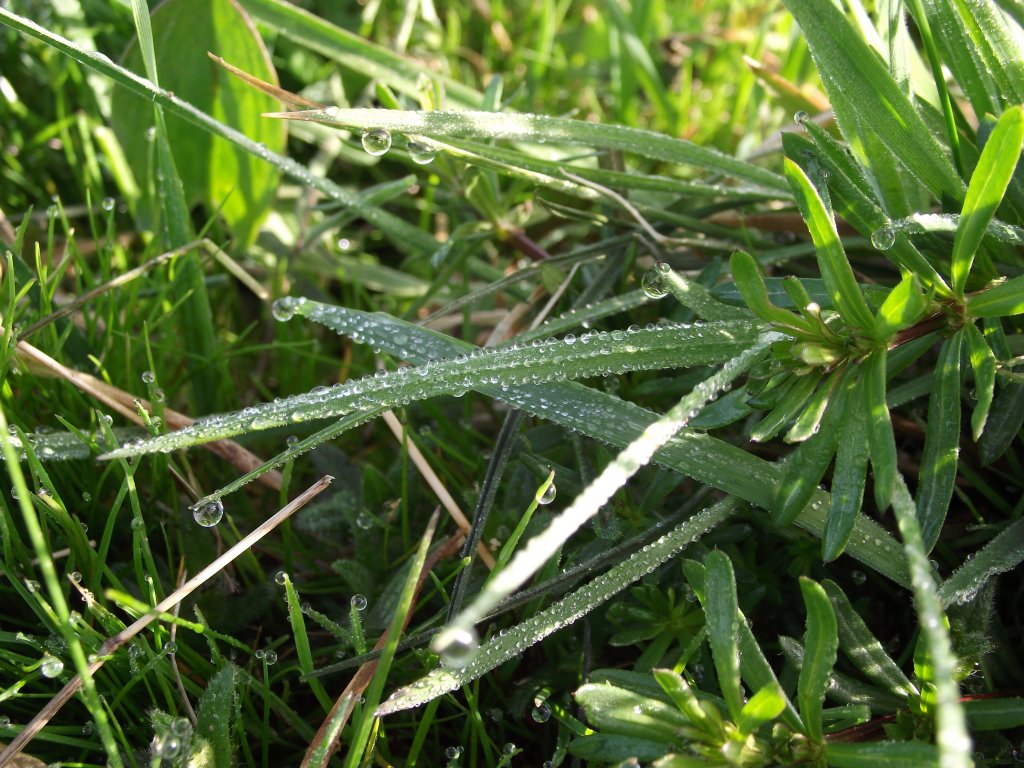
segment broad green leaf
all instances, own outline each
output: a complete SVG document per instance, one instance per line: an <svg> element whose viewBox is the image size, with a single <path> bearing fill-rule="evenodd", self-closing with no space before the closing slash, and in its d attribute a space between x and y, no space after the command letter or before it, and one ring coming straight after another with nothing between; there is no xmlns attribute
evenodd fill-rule
<svg viewBox="0 0 1024 768"><path fill-rule="evenodd" d="M228 663L214 674L207 683L205 690L199 702L196 732L209 742L212 748L213 768L230 768L233 764L234 747L232 741L235 719L240 709L236 688L241 679L240 670L232 664Z"/></svg>
<svg viewBox="0 0 1024 768"><path fill-rule="evenodd" d="M770 722L780 715L786 707L786 700L780 687L776 684L763 687L744 705L736 722L737 728L744 737L751 734L764 724Z"/></svg>
<svg viewBox="0 0 1024 768"><path fill-rule="evenodd" d="M862 398L863 382L859 380L852 385L853 392L848 395L848 399L854 406L846 413L840 427L841 437L838 444L831 488L831 500L826 519L826 532L823 540L822 555L825 562L833 561L842 553L852 533L855 520L862 506L869 450L868 433L868 414L861 408L857 406Z"/></svg>
<svg viewBox="0 0 1024 768"><path fill-rule="evenodd" d="M818 742L823 738L822 711L828 681L835 663L838 643L836 618L828 597L820 585L805 577L801 577L800 585L807 613L807 623L804 641L804 654L797 688L800 713L806 728L807 737Z"/></svg>
<svg viewBox="0 0 1024 768"><path fill-rule="evenodd" d="M973 323L967 323L963 328L965 332L970 362L974 373L974 389L976 400L971 420L973 438L977 443L985 428L993 398L996 372L996 361L995 356L982 334Z"/></svg>
<svg viewBox="0 0 1024 768"><path fill-rule="evenodd" d="M653 760L663 756L667 748L665 741L657 741L652 739L624 736L616 734L591 733L575 738L568 746L567 751L573 756L599 763L628 759Z"/></svg>
<svg viewBox="0 0 1024 768"><path fill-rule="evenodd" d="M818 264L827 289L837 310L849 326L867 331L874 327L874 321L857 283L838 235L832 213L800 166L787 158L785 162L785 172L800 211L807 225L816 249Z"/></svg>
<svg viewBox="0 0 1024 768"><path fill-rule="evenodd" d="M1024 276L1017 276L977 293L967 296L966 301L967 312L969 316L979 318L1008 316L1024 313Z"/></svg>
<svg viewBox="0 0 1024 768"><path fill-rule="evenodd" d="M944 607L969 602L992 577L1015 569L1024 559L1024 520L1016 520L996 536L955 571L939 588L939 597Z"/></svg>
<svg viewBox="0 0 1024 768"><path fill-rule="evenodd" d="M284 152L286 136L283 127L261 117L262 113L280 108L277 101L210 63L207 51L213 52L260 79L276 83L276 73L254 25L232 0L166 0L155 9L152 16L156 62L161 85L221 122L237 129L272 152ZM167 133L172 147L180 148L175 158L188 204L203 203L209 212L219 211L243 245L254 239L278 185L278 171L257 157L176 117L167 117ZM147 186L149 144L145 134L152 121L152 106L120 88L112 93L112 125L143 189ZM127 50L122 64L132 71L142 72L139 49L133 45Z"/></svg>
<svg viewBox="0 0 1024 768"><path fill-rule="evenodd" d="M792 313L774 306L769 298L765 282L754 258L748 253L742 250L734 253L730 259L730 268L737 288L748 308L763 320L785 327L791 327L811 331L810 326L804 319Z"/></svg>
<svg viewBox="0 0 1024 768"><path fill-rule="evenodd" d="M919 513L902 479L898 478L893 497L893 509L904 544L904 550L911 573L911 578L921 635L930 659L936 707L936 739L939 749L941 765L953 768L966 768L971 765L971 741L968 734L956 678L957 662L928 557L918 520ZM927 449L923 461L927 460Z"/></svg>
<svg viewBox="0 0 1024 768"><path fill-rule="evenodd" d="M921 741L882 742L859 742L850 743L836 742L826 742L825 755L828 764L837 768L918 768L939 765L937 749L932 745Z"/></svg>
<svg viewBox="0 0 1024 768"><path fill-rule="evenodd" d="M811 396L815 389L821 381L821 374L815 371L802 376L796 376L793 384L779 402L756 426L751 432L750 439L756 442L761 442L769 440L776 436L781 429L793 419Z"/></svg>
<svg viewBox="0 0 1024 768"><path fill-rule="evenodd" d="M884 63L859 34L843 11L837 5L816 0L786 0L786 5L795 18L807 40L842 133L859 155L870 160L873 166L890 158L867 158L862 137L869 136L877 138L879 144L893 152L905 169L920 179L936 195L944 194L955 200L963 200L964 186L950 161L948 152L934 137L913 104L888 72Z"/></svg>
<svg viewBox="0 0 1024 768"><path fill-rule="evenodd" d="M837 618L839 645L843 652L865 676L888 691L898 696L911 696L917 694L917 690L895 662L884 649L853 607L843 590L832 580L824 580L823 587L830 599Z"/></svg>
<svg viewBox="0 0 1024 768"><path fill-rule="evenodd" d="M1000 117L985 146L970 181L953 244L951 269L953 288L958 296L962 297L976 252L981 245L986 228L1000 204L1012 176L1024 142L1024 106L1018 105L1009 109Z"/></svg>
<svg viewBox="0 0 1024 768"><path fill-rule="evenodd" d="M705 560L705 594L702 603L706 619L708 639L722 692L732 719L737 720L743 707L743 696L741 684L739 650L737 640L739 620L735 578L731 562L727 555L715 549Z"/></svg>
<svg viewBox="0 0 1024 768"><path fill-rule="evenodd" d="M960 362L964 330L959 330L943 344L935 368L934 387L929 401L927 427L918 486L917 515L926 552L930 552L938 539L951 499L958 461L961 419L960 388Z"/></svg>
<svg viewBox="0 0 1024 768"><path fill-rule="evenodd" d="M608 332L586 332L579 337L571 333L561 339L535 340L529 345L517 343L410 368L369 376L331 387L319 387L306 394L284 398L237 412L208 418L193 425L109 454L114 459L128 450L134 453L164 452L250 432L385 407L395 407L430 397L461 394L489 383L507 387L543 383L571 377L581 378L653 367L691 367L725 362L751 347L758 337L757 325L748 321L726 321L712 324L677 324ZM393 337L399 358L412 359L417 351L411 336L403 333ZM278 316L285 317L302 307L304 300L281 299L275 305Z"/></svg>
<svg viewBox="0 0 1024 768"><path fill-rule="evenodd" d="M1024 698L1016 697L1007 697L1003 698L981 699L966 700L963 704L964 712L972 729L980 731L998 730L1003 731L1024 726Z"/></svg>
<svg viewBox="0 0 1024 768"><path fill-rule="evenodd" d="M391 697L377 708L377 715L384 715L418 706L474 680L512 658L521 655L523 650L577 620L662 564L682 550L685 546L733 514L736 507L735 500L727 499L685 521L657 540L581 588L511 629L503 635L497 635L482 645L465 666L459 669L438 668L420 680L395 692ZM686 721L682 714L675 712L674 717Z"/></svg>
<svg viewBox="0 0 1024 768"><path fill-rule="evenodd" d="M916 275L906 272L897 286L893 288L878 311L875 326L875 337L880 340L888 339L892 334L909 327L919 320L927 309L928 305Z"/></svg>
<svg viewBox="0 0 1024 768"><path fill-rule="evenodd" d="M868 421L868 443L874 482L874 499L879 510L884 510L889 506L897 472L897 453L888 404L886 400L886 365L888 353L884 348L869 355L861 365L858 403L854 406L863 411Z"/></svg>
<svg viewBox="0 0 1024 768"><path fill-rule="evenodd" d="M623 151L674 164L700 168L769 189L785 191L784 182L777 174L715 150L701 147L684 140L645 130L542 115L469 111L409 111L378 109L350 109L330 107L323 110L307 110L276 115L289 119L305 120L360 129L379 129L395 134L422 136L441 141L450 138L469 138L578 145Z"/></svg>
<svg viewBox="0 0 1024 768"><path fill-rule="evenodd" d="M576 691L575 697L577 702L586 709L588 721L602 732L650 739L654 738L670 743L676 740L678 730L689 726L689 720L672 705L607 683L591 683L583 686Z"/></svg>

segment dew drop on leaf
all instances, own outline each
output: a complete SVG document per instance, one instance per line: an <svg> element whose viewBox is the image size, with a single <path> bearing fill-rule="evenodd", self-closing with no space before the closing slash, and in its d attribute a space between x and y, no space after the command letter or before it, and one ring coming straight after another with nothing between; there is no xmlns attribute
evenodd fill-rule
<svg viewBox="0 0 1024 768"><path fill-rule="evenodd" d="M361 136L361 143L364 150L372 156L379 156L383 155L390 149L392 142L391 134L387 130L379 128L365 129Z"/></svg>
<svg viewBox="0 0 1024 768"><path fill-rule="evenodd" d="M64 664L62 660L51 655L48 655L44 657L40 666L41 675L47 678L54 678L60 675L64 669Z"/></svg>
<svg viewBox="0 0 1024 768"><path fill-rule="evenodd" d="M217 525L223 517L224 510L222 502L215 500L199 504L193 510L193 517L196 523L204 527L212 527Z"/></svg>
<svg viewBox="0 0 1024 768"><path fill-rule="evenodd" d="M664 285L664 273L656 266L644 273L641 283L641 286L645 294L652 299L658 299L662 298L668 294L668 290Z"/></svg>
<svg viewBox="0 0 1024 768"><path fill-rule="evenodd" d="M271 311L274 318L279 321L285 322L291 319L294 315L294 307L290 301L282 298L274 301L272 305Z"/></svg>
<svg viewBox="0 0 1024 768"><path fill-rule="evenodd" d="M538 501L539 505L547 505L551 503L555 500L557 493L556 485L552 482L545 490Z"/></svg>
<svg viewBox="0 0 1024 768"><path fill-rule="evenodd" d="M407 150L413 162L420 165L426 165L433 161L437 154L437 150L433 147L421 141L410 140L407 145Z"/></svg>
<svg viewBox="0 0 1024 768"><path fill-rule="evenodd" d="M894 246L896 235L896 231L891 225L884 225L872 231L870 239L873 247L879 250L888 250Z"/></svg>

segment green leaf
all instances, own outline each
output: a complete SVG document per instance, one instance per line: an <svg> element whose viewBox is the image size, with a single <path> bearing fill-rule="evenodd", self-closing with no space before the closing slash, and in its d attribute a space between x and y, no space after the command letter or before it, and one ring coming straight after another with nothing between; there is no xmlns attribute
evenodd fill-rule
<svg viewBox="0 0 1024 768"><path fill-rule="evenodd" d="M771 439L788 423L794 418L807 401L821 381L821 374L816 370L803 376L796 376L793 384L779 402L756 426L751 432L750 439L756 442L763 442Z"/></svg>
<svg viewBox="0 0 1024 768"><path fill-rule="evenodd" d="M976 400L971 420L973 438L977 443L984 430L994 395L996 368L996 358L982 334L972 322L964 326L967 342L969 357L974 374L974 389Z"/></svg>
<svg viewBox="0 0 1024 768"><path fill-rule="evenodd" d="M950 161L948 150L937 141L908 97L890 75L881 59L859 33L839 5L812 0L786 0L786 5L795 18L806 38L842 133L856 153L874 166L891 161L890 157L869 157L865 152L863 136L877 138L879 145L894 153L904 168L919 179L936 195L945 194L955 200L963 200L964 186Z"/></svg>
<svg viewBox="0 0 1024 768"><path fill-rule="evenodd" d="M825 204L815 187L799 165L785 158L785 172L796 199L797 205L807 225L816 249L818 264L827 289L837 310L848 325L866 331L875 327L874 320L857 283L837 233L832 213Z"/></svg>
<svg viewBox="0 0 1024 768"><path fill-rule="evenodd" d="M975 254L980 246L986 229L1002 200L1012 176L1024 142L1024 106L1018 105L1007 110L999 119L983 149L981 156L971 178L961 213L961 218L954 238L951 267L953 289L959 297L963 295Z"/></svg>
<svg viewBox="0 0 1024 768"><path fill-rule="evenodd" d="M704 610L709 643L717 673L719 684L731 718L737 720L743 707L743 696L741 684L739 650L737 640L739 620L735 578L731 562L727 555L715 549L705 560L705 594L702 603Z"/></svg>
<svg viewBox="0 0 1024 768"><path fill-rule="evenodd" d="M829 765L839 768L916 768L939 765L937 749L933 745L918 741L904 742L883 742L857 742L851 743L827 742L825 746L825 757Z"/></svg>
<svg viewBox="0 0 1024 768"><path fill-rule="evenodd" d="M766 286L755 259L746 251L737 251L730 257L730 267L736 286L748 308L763 320L785 327L792 327L811 331L809 324L802 318L792 313L774 306L769 298Z"/></svg>
<svg viewBox="0 0 1024 768"><path fill-rule="evenodd" d="M886 340L893 334L911 326L923 316L928 307L928 303L922 291L917 275L913 273L905 273L897 286L893 288L878 311L875 326L875 339Z"/></svg>
<svg viewBox="0 0 1024 768"><path fill-rule="evenodd" d="M757 730L760 726L773 720L781 714L786 707L786 700L780 687L776 684L763 687L744 705L736 722L737 728L741 734L745 737Z"/></svg>
<svg viewBox="0 0 1024 768"><path fill-rule="evenodd" d="M918 486L917 515L926 552L930 551L936 543L949 507L957 470L961 420L960 389L960 362L964 330L959 330L943 344L935 367L934 386L929 402L926 434Z"/></svg>
<svg viewBox="0 0 1024 768"><path fill-rule="evenodd" d="M1013 570L1024 560L1024 520L1016 520L996 536L955 571L940 587L939 596L943 605L947 607L953 604L963 604L973 599L987 582L996 575Z"/></svg>
<svg viewBox="0 0 1024 768"><path fill-rule="evenodd" d="M223 667L207 682L205 690L199 702L196 732L211 744L214 768L231 768L233 761L232 733L239 710L236 687L241 677L239 668L229 663Z"/></svg>
<svg viewBox="0 0 1024 768"><path fill-rule="evenodd" d="M904 697L916 695L918 691L895 662L884 649L853 607L843 590L832 580L825 580L822 586L828 595L836 615L839 644L844 653L864 675L878 685L897 696Z"/></svg>
<svg viewBox="0 0 1024 768"><path fill-rule="evenodd" d="M629 758L644 760L654 760L664 755L666 750L666 742L642 738L623 736L614 734L591 733L574 739L568 746L568 751L571 755L598 763L604 763L608 761L625 760Z"/></svg>
<svg viewBox="0 0 1024 768"><path fill-rule="evenodd" d="M966 306L968 315L976 318L1009 316L1024 313L1024 275L1012 278L980 292L966 297Z"/></svg>
<svg viewBox="0 0 1024 768"><path fill-rule="evenodd" d="M680 675L672 670L664 669L655 669L653 673L656 680L663 690L671 699L676 706L690 721L693 726L709 734L717 734L717 725L710 719L685 679Z"/></svg>
<svg viewBox="0 0 1024 768"><path fill-rule="evenodd" d="M826 519L826 532L823 541L822 555L825 562L830 562L842 553L852 533L854 523L862 505L869 451L868 432L868 413L860 407L852 407L847 412L840 428L841 436L838 445L831 489L831 500ZM860 402L864 385L860 380L851 385L854 391L847 397L855 406Z"/></svg>
<svg viewBox="0 0 1024 768"><path fill-rule="evenodd" d="M801 577L800 586L807 612L807 623L804 641L804 654L798 682L797 695L801 717L806 727L807 736L815 742L823 739L822 711L827 685L835 663L838 643L836 618L827 594L819 584L805 577Z"/></svg>
<svg viewBox="0 0 1024 768"><path fill-rule="evenodd" d="M888 405L886 401L886 371L887 351L881 348L868 356L861 365L860 384L858 388L859 400L855 407L862 410L868 420L868 444L874 480L874 499L879 510L885 510L889 505L894 486L897 469L897 455L894 435Z"/></svg>
<svg viewBox="0 0 1024 768"><path fill-rule="evenodd" d="M1024 383L1017 381L1010 381L1001 390L994 400L988 425L978 442L979 456L983 465L987 465L1002 456L1019 434L1024 421Z"/></svg>
<svg viewBox="0 0 1024 768"><path fill-rule="evenodd" d="M677 739L677 731L690 725L689 719L672 705L607 683L595 683L582 686L575 694L576 701L586 709L588 720L601 732L658 740L671 743Z"/></svg>
<svg viewBox="0 0 1024 768"><path fill-rule="evenodd" d="M835 408L834 401L841 397L845 398L845 391L843 382L847 377L844 370L833 372L815 392L784 438L786 442L802 442L809 439L820 431L823 417Z"/></svg>
<svg viewBox="0 0 1024 768"><path fill-rule="evenodd" d="M978 699L968 700L963 703L964 712L973 730L983 731L1007 730L1024 726L1024 698L1016 697L1006 697L1004 698Z"/></svg>
<svg viewBox="0 0 1024 768"><path fill-rule="evenodd" d="M744 308L735 307L718 301L705 286L693 280L689 280L673 270L669 269L661 277L663 283L680 303L692 310L696 315L705 320L719 320L742 319L750 317L750 311Z"/></svg>
<svg viewBox="0 0 1024 768"><path fill-rule="evenodd" d="M286 137L284 127L261 117L261 113L280 109L279 102L211 63L206 51L213 52L261 80L276 83L276 73L254 25L237 4L228 0L167 0L155 8L152 17L156 62L161 85L226 125L230 125L273 152L284 152ZM176 160L188 204L204 203L210 213L218 209L243 245L252 241L277 189L278 171L257 157L175 116L166 120L170 146L180 149ZM152 121L152 105L119 88L112 92L111 120L126 155L143 188L147 187L149 144L145 134ZM142 72L140 50L133 43L124 54L123 65L134 72Z"/></svg>

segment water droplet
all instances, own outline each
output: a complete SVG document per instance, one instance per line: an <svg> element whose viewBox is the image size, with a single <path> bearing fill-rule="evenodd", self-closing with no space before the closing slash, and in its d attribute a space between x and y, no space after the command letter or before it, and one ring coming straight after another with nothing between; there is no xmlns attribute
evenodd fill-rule
<svg viewBox="0 0 1024 768"><path fill-rule="evenodd" d="M144 371L141 375L142 381L147 384L151 384L155 382L156 378L155 374L151 371Z"/></svg>
<svg viewBox="0 0 1024 768"><path fill-rule="evenodd" d="M532 718L535 722L542 723L546 722L550 719L551 713L551 707L546 703L542 703L533 709L531 713Z"/></svg>
<svg viewBox="0 0 1024 768"><path fill-rule="evenodd" d="M176 654L177 650L176 642L172 641L167 641L163 646L163 653L170 655Z"/></svg>
<svg viewBox="0 0 1024 768"><path fill-rule="evenodd" d="M137 517L132 519L130 526L132 530L139 531L143 530L145 526L145 522L141 517Z"/></svg>
<svg viewBox="0 0 1024 768"><path fill-rule="evenodd" d="M291 301L287 299L282 298L274 301L271 310L273 317L278 321L285 322L291 320L295 313L294 307Z"/></svg>
<svg viewBox="0 0 1024 768"><path fill-rule="evenodd" d="M105 212L109 212L114 210L116 204L114 199L111 197L106 197L102 202L102 208Z"/></svg>
<svg viewBox="0 0 1024 768"><path fill-rule="evenodd" d="M293 447L299 443L299 439L296 435L292 435L286 438L286 445L289 447Z"/></svg>
<svg viewBox="0 0 1024 768"><path fill-rule="evenodd" d="M11 726L11 719L7 716L0 716L0 729L5 729Z"/></svg>
<svg viewBox="0 0 1024 768"><path fill-rule="evenodd" d="M392 142L391 134L387 130L379 128L372 128L363 131L361 137L361 143L364 150L369 154L373 156L379 156L383 155L390 149Z"/></svg>
<svg viewBox="0 0 1024 768"><path fill-rule="evenodd" d="M872 231L870 239L873 247L879 250L888 250L894 246L896 235L896 231L891 225L884 225Z"/></svg>
<svg viewBox="0 0 1024 768"><path fill-rule="evenodd" d="M78 571L74 571L69 574L71 581L77 584L81 582L82 578L82 574Z"/></svg>
<svg viewBox="0 0 1024 768"><path fill-rule="evenodd" d="M504 713L500 708L492 708L487 711L488 718L495 722L499 722L503 719Z"/></svg>
<svg viewBox="0 0 1024 768"><path fill-rule="evenodd" d="M264 653L263 659L264 663L268 666L274 665L278 659L278 655L275 650L271 649L267 649Z"/></svg>
<svg viewBox="0 0 1024 768"><path fill-rule="evenodd" d="M450 760L455 760L460 756L462 752L462 748L459 746L449 746L445 752L445 756Z"/></svg>
<svg viewBox="0 0 1024 768"><path fill-rule="evenodd" d="M551 503L555 500L557 494L557 490L553 481L545 490L538 501L539 505L547 505Z"/></svg>
<svg viewBox="0 0 1024 768"><path fill-rule="evenodd" d="M802 125L809 120L809 114L805 111L801 110L794 113L794 120L797 124Z"/></svg>
<svg viewBox="0 0 1024 768"><path fill-rule="evenodd" d="M169 736L164 741L159 751L162 758L173 759L179 754L181 747L181 741L177 738L173 736Z"/></svg>
<svg viewBox="0 0 1024 768"><path fill-rule="evenodd" d="M359 594L357 594L352 596L350 603L353 608L358 611L362 611L366 609L368 602L366 596Z"/></svg>
<svg viewBox="0 0 1024 768"><path fill-rule="evenodd" d="M64 669L64 664L62 660L54 656L48 654L43 659L40 668L41 675L47 678L54 678L60 675Z"/></svg>
<svg viewBox="0 0 1024 768"><path fill-rule="evenodd" d="M853 570L850 575L852 580L854 584L859 586L866 583L867 577L865 573L859 570Z"/></svg>
<svg viewBox="0 0 1024 768"><path fill-rule="evenodd" d="M421 141L414 140L410 140L407 145L407 150L413 162L422 165L426 165L433 161L437 154L436 148Z"/></svg>
<svg viewBox="0 0 1024 768"><path fill-rule="evenodd" d="M204 502L193 509L193 515L195 522L204 527L212 527L217 525L223 517L224 509L222 502L218 500Z"/></svg>
<svg viewBox="0 0 1024 768"><path fill-rule="evenodd" d="M433 648L441 657L442 664L447 667L457 669L465 667L475 656L479 649L479 642L475 632L471 629L452 627L440 631L432 644Z"/></svg>
<svg viewBox="0 0 1024 768"><path fill-rule="evenodd" d="M284 585L288 577L287 571L281 570L276 573L274 578L276 583L279 585Z"/></svg>
<svg viewBox="0 0 1024 768"><path fill-rule="evenodd" d="M187 736L191 729L190 722L185 718L176 718L171 725L171 729L174 734L180 737Z"/></svg>
<svg viewBox="0 0 1024 768"><path fill-rule="evenodd" d="M505 755L512 755L516 753L517 749L516 744L509 742L503 746L502 750Z"/></svg>
<svg viewBox="0 0 1024 768"><path fill-rule="evenodd" d="M372 528L374 524L374 516L369 512L364 510L357 515L356 522L357 527L363 530L368 530Z"/></svg>

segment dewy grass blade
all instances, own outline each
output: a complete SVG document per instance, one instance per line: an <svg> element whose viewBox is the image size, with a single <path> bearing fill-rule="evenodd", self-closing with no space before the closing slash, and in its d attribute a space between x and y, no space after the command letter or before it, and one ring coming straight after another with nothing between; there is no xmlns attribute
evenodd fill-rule
<svg viewBox="0 0 1024 768"><path fill-rule="evenodd" d="M971 765L971 740L968 734L956 678L956 661L932 571L914 503L903 481L899 477L893 497L893 508L904 543L904 548L909 566L920 627L931 659L936 701L936 739L940 754L940 768L966 768Z"/></svg>
<svg viewBox="0 0 1024 768"><path fill-rule="evenodd" d="M999 317L1024 313L1024 276L1018 276L1001 283L991 288L967 297L966 306L968 315L976 318Z"/></svg>
<svg viewBox="0 0 1024 768"><path fill-rule="evenodd" d="M874 498L877 506L881 511L888 508L894 486L897 468L897 454L893 429L888 405L886 401L886 371L887 351L882 349L874 352L862 363L859 390L860 400L856 407L862 410L868 421L868 443L874 482Z"/></svg>
<svg viewBox="0 0 1024 768"><path fill-rule="evenodd" d="M1015 569L1024 559L1024 520L1018 519L996 536L952 574L940 587L938 594L943 606L948 607L955 604L963 604L974 598L980 590L992 577Z"/></svg>
<svg viewBox="0 0 1024 768"><path fill-rule="evenodd" d="M478 678L558 630L571 624L677 554L687 545L731 516L736 508L736 499L727 498L686 521L596 579L506 632L487 641L465 666L459 669L438 668L423 678L397 691L376 710L378 715L385 715L419 706Z"/></svg>
<svg viewBox="0 0 1024 768"><path fill-rule="evenodd" d="M721 367L716 373L698 385L663 416L647 426L561 514L554 519L546 530L529 540L504 570L492 577L472 605L463 611L434 641L433 646L438 652L454 658L458 652L468 650L462 647L473 643L474 627L493 607L523 584L546 563L583 524L597 514L604 505L637 471L650 462L655 452L673 437L702 408L758 360L770 345L785 338L782 334L768 332L761 334L756 343Z"/></svg>
<svg viewBox="0 0 1024 768"><path fill-rule="evenodd" d="M228 414L210 417L188 427L114 450L106 458L175 450L244 433L404 404L440 395L457 395L490 383L506 387L652 368L689 367L725 362L753 344L758 338L758 325L749 321L724 321L719 323L654 326L648 329L588 333L524 345L517 344L425 364L355 380L331 387L318 387L310 392ZM402 345L398 354L406 360L414 355L407 334L392 339ZM280 313L294 312L303 302L285 299L275 305ZM355 332L352 339L362 340Z"/></svg>
<svg viewBox="0 0 1024 768"><path fill-rule="evenodd" d="M950 502L957 471L961 423L960 382L961 352L964 330L957 332L943 344L935 369L935 383L929 402L927 428L921 464L921 470L918 487L917 514L926 553L931 550L938 539Z"/></svg>
<svg viewBox="0 0 1024 768"><path fill-rule="evenodd" d="M840 430L841 434L837 448L831 491L831 500L826 519L826 529L823 545L822 557L825 562L831 562L841 554L853 531L853 526L862 506L869 452L867 414L858 406L860 390L864 387L859 380L851 386L854 391L847 397L855 406L847 411Z"/></svg>
<svg viewBox="0 0 1024 768"><path fill-rule="evenodd" d="M983 149L970 181L953 244L952 257L952 284L957 296L962 297L976 253L982 242L987 226L1000 204L1015 170L1024 140L1024 106L1018 105L1008 109L999 119Z"/></svg>
<svg viewBox="0 0 1024 768"><path fill-rule="evenodd" d="M442 141L448 138L496 139L555 144L571 144L623 151L674 164L697 167L732 177L753 185L783 192L787 190L784 180L774 173L712 149L701 147L684 140L645 130L542 115L464 111L415 111L329 107L323 110L308 110L272 115L281 118L305 120L362 129L376 129L396 133L426 137Z"/></svg>
<svg viewBox="0 0 1024 768"><path fill-rule="evenodd" d="M729 557L716 549L707 556L705 563L705 585L702 602L706 619L708 639L717 673L719 684L731 718L735 721L739 719L744 702L740 676L740 653L737 639L740 621L737 599L735 575Z"/></svg>
<svg viewBox="0 0 1024 768"><path fill-rule="evenodd" d="M838 642L836 618L827 594L819 584L805 577L801 577L800 585L807 612L807 618L803 659L798 682L798 698L800 711L808 736L816 742L823 739L822 709L829 678L836 661Z"/></svg>
<svg viewBox="0 0 1024 768"><path fill-rule="evenodd" d="M997 364L995 355L982 334L973 323L968 323L963 328L966 338L970 362L974 373L976 401L971 419L972 433L975 442L979 441L986 424L993 399Z"/></svg>

